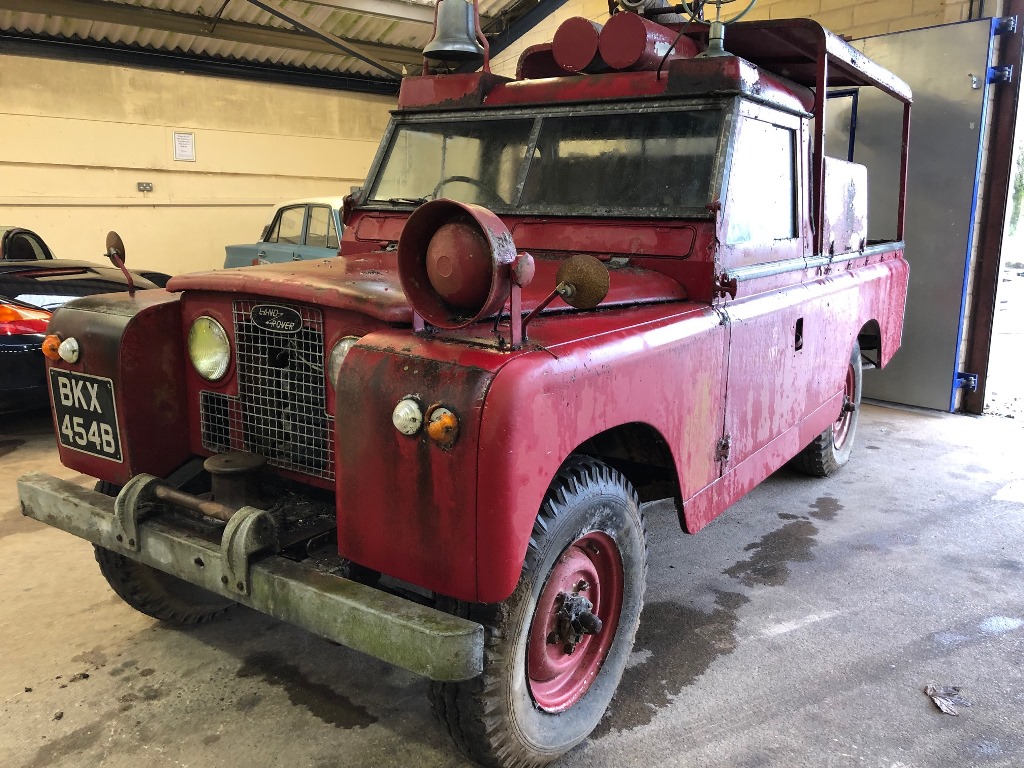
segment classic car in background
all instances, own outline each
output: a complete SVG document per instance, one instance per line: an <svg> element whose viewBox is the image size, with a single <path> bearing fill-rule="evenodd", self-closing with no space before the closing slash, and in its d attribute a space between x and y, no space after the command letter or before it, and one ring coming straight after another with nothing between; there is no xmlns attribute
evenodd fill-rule
<svg viewBox="0 0 1024 768"><path fill-rule="evenodd" d="M228 268L286 261L329 258L337 255L342 224L340 218L343 196L290 201L277 206L270 224L264 228L260 241L256 243L226 246L226 257L224 266Z"/></svg>
<svg viewBox="0 0 1024 768"><path fill-rule="evenodd" d="M125 277L118 268L84 261L57 259L40 235L23 228L0 226L0 413L46 406L48 399L44 360L41 345L52 312L67 302L88 295L126 291L128 287ZM132 270L136 288L147 289L162 287L170 277L164 273Z"/></svg>

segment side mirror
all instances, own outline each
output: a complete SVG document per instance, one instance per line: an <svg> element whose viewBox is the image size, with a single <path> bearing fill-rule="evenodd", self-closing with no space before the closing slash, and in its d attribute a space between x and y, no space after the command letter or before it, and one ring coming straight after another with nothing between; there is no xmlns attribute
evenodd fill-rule
<svg viewBox="0 0 1024 768"><path fill-rule="evenodd" d="M348 225L351 213L362 194L362 187L358 186L352 186L349 194L344 196L340 216L341 223L346 226Z"/></svg>
<svg viewBox="0 0 1024 768"><path fill-rule="evenodd" d="M585 254L577 254L563 262L556 275L556 288L522 320L522 326L524 338L527 324L557 297L561 297L566 304L578 309L591 309L597 307L606 297L610 288L610 275L607 267L596 257Z"/></svg>
<svg viewBox="0 0 1024 768"><path fill-rule="evenodd" d="M119 268L123 274L127 282L129 295L133 297L136 290L132 276L125 267L125 248L122 240L116 231L109 231L106 237L106 250L104 255L111 261L113 265Z"/></svg>
<svg viewBox="0 0 1024 768"><path fill-rule="evenodd" d="M122 266L125 262L125 246L119 234L115 231L109 231L106 237L106 256L112 260L115 255L118 258ZM115 266L120 266L115 262Z"/></svg>
<svg viewBox="0 0 1024 768"><path fill-rule="evenodd" d="M610 288L610 275L607 267L597 258L586 254L578 254L566 260L560 267L556 276L557 286L555 290L567 304L578 309L591 309L597 307L606 297Z"/></svg>

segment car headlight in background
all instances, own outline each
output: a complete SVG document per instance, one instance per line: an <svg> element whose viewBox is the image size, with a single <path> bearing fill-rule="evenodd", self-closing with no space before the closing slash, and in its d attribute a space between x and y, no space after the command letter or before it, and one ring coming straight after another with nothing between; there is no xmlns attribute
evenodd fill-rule
<svg viewBox="0 0 1024 768"><path fill-rule="evenodd" d="M193 322L188 335L188 351L191 362L200 376L209 381L216 381L223 377L227 371L231 360L230 342L223 326L210 316L200 316Z"/></svg>
<svg viewBox="0 0 1024 768"><path fill-rule="evenodd" d="M359 337L351 336L346 336L339 340L334 346L330 354L328 366L329 382L332 387L335 386L339 376L341 367L347 355L353 346L359 341Z"/></svg>

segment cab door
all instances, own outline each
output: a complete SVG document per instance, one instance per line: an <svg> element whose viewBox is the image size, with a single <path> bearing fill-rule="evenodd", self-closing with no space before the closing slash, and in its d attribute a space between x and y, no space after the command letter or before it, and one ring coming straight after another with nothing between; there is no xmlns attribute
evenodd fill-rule
<svg viewBox="0 0 1024 768"><path fill-rule="evenodd" d="M277 214L266 237L257 249L257 259L259 263L268 263L283 262L302 258L300 252L304 239L307 220L307 205L296 205L283 208Z"/></svg>
<svg viewBox="0 0 1024 768"><path fill-rule="evenodd" d="M741 485L749 488L799 451L800 446L786 445L779 438L798 424L814 400L814 360L826 336L821 319L807 307L807 294L804 285L768 291L764 275L801 264L811 247L806 187L807 141L801 119L775 110L743 103L738 119L720 230L720 266L742 279L736 298L721 305L731 329L722 458L725 474L756 456L742 471Z"/></svg>
<svg viewBox="0 0 1024 768"><path fill-rule="evenodd" d="M320 259L333 257L338 255L339 242L333 208L327 205L309 205L306 232L303 245L296 249L296 258L307 259Z"/></svg>

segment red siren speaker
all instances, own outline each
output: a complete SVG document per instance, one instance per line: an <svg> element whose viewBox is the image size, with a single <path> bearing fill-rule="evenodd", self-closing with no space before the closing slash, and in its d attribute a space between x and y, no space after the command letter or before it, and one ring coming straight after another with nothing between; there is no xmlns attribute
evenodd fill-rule
<svg viewBox="0 0 1024 768"><path fill-rule="evenodd" d="M412 307L426 322L443 329L457 329L498 313L509 298L513 278L512 267L517 255L511 235L500 219L486 208L445 199L439 199L422 204L407 220L398 244L398 265L401 284Z"/></svg>

